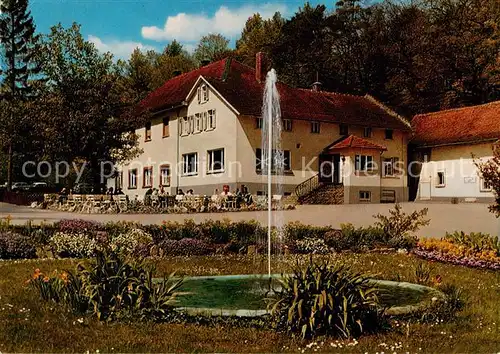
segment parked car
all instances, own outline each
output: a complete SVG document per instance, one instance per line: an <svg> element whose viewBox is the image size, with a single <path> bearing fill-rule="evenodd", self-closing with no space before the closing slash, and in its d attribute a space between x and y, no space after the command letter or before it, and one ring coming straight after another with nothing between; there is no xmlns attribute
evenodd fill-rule
<svg viewBox="0 0 500 354"><path fill-rule="evenodd" d="M30 189L30 185L28 183L24 182L14 182L12 185L12 191L26 191Z"/></svg>

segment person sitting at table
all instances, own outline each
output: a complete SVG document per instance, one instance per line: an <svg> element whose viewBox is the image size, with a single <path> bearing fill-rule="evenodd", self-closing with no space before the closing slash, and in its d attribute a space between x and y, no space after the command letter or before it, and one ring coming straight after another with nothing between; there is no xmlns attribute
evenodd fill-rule
<svg viewBox="0 0 500 354"><path fill-rule="evenodd" d="M184 196L185 194L182 189L179 189L177 193L177 195L181 195Z"/></svg>
<svg viewBox="0 0 500 354"><path fill-rule="evenodd" d="M113 187L111 187L106 191L106 195L108 195L109 196L111 201L113 201L114 190Z"/></svg>
<svg viewBox="0 0 500 354"><path fill-rule="evenodd" d="M194 193L193 189L189 189L186 194L188 196L193 196L194 194Z"/></svg>
<svg viewBox="0 0 500 354"><path fill-rule="evenodd" d="M62 188L61 193L60 191L58 200L59 204L64 204L62 203L66 202L68 193L66 188Z"/></svg>
<svg viewBox="0 0 500 354"><path fill-rule="evenodd" d="M234 195L230 192L230 188L229 185L224 185L223 188L223 190L220 195L224 197L230 196Z"/></svg>

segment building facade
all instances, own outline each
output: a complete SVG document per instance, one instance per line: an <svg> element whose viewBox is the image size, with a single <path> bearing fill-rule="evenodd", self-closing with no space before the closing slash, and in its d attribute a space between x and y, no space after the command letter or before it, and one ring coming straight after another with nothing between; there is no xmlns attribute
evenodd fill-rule
<svg viewBox="0 0 500 354"><path fill-rule="evenodd" d="M420 165L417 169L418 189L416 199L421 201L466 202L491 202L495 199L491 187L482 178L475 163L491 159L493 155L493 150L500 135L500 102L494 102L488 104L444 111L416 116L412 122L414 130L414 137L412 141L416 154L414 163Z"/></svg>
<svg viewBox="0 0 500 354"><path fill-rule="evenodd" d="M174 78L152 93L140 105L151 112L151 121L136 130L142 151L140 156L118 168L118 178L108 185L119 187L132 198L142 198L148 189L162 187L171 194L192 189L195 194L210 195L228 184L232 191L244 184L252 194L264 194L266 177L260 169L262 130L261 109L265 72L264 57L259 53L256 68L251 68L230 59L223 60ZM411 128L407 122L369 96L354 96L323 92L316 87L310 90L298 89L279 83L283 124L282 143L285 171L283 176L273 175L273 183L282 182L284 195L292 194L298 185L311 178L317 178L323 184L337 185L344 189L344 203L379 202L387 198L391 201L407 201L407 149Z"/></svg>

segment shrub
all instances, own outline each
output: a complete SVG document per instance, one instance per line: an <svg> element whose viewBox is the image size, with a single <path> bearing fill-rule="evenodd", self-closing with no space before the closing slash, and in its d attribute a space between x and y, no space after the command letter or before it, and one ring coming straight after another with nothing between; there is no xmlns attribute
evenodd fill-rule
<svg viewBox="0 0 500 354"><path fill-rule="evenodd" d="M483 233L471 233L467 234L463 232L457 231L451 234L447 233L444 239L454 244L464 246L474 252L489 251L494 251L500 258L500 240L498 236L494 236L494 237L489 234Z"/></svg>
<svg viewBox="0 0 500 354"><path fill-rule="evenodd" d="M100 320L112 320L129 317L133 318L138 316L142 319L152 319L164 316L170 311L176 295L175 290L181 285L182 280L171 282L169 278L164 278L162 282L153 282L154 268L143 262L138 262L114 253L104 254L99 252L88 267L81 267L79 274L94 315Z"/></svg>
<svg viewBox="0 0 500 354"><path fill-rule="evenodd" d="M309 254L327 254L331 252L329 247L328 247L323 239L315 238L306 238L301 240L297 240L295 244L294 251L298 253Z"/></svg>
<svg viewBox="0 0 500 354"><path fill-rule="evenodd" d="M70 233L56 232L50 240L50 245L54 253L61 257L76 257L78 258L85 257L93 256L97 249L97 241L94 239L89 237L88 234L82 233Z"/></svg>
<svg viewBox="0 0 500 354"><path fill-rule="evenodd" d="M412 248L416 246L418 239L414 234L417 231L423 226L429 225L430 220L424 218L427 214L428 210L427 208L414 212L408 215L402 211L401 205L397 202L394 209L389 210L390 216L379 214L373 216L380 221L375 223L375 226L381 228L386 234L388 242L392 247L405 248Z"/></svg>
<svg viewBox="0 0 500 354"><path fill-rule="evenodd" d="M108 321L126 318L130 319L159 320L165 318L171 311L176 295L175 290L182 284L182 279L172 280L169 276L159 282L153 281L154 268L143 262L134 261L127 257L113 253L106 254L98 252L88 266L79 265L75 273L68 272L63 275L50 277L43 275L38 269L29 281L30 285L39 293L43 300L63 303L71 308L74 312L83 313L89 311L100 320Z"/></svg>
<svg viewBox="0 0 500 354"><path fill-rule="evenodd" d="M375 331L379 327L380 313L378 309L377 289L369 285L367 276L354 272L342 265L314 264L311 259L308 265L302 269L297 265L290 275L286 275L281 282L282 288L274 298L269 299L270 303L269 307L278 329L295 334L299 333L304 338L310 338L320 335L329 335L346 337L357 336L362 333Z"/></svg>
<svg viewBox="0 0 500 354"><path fill-rule="evenodd" d="M249 245L256 244L257 240L261 240L267 238L267 232L266 228L262 227L258 222L254 220L248 221L243 221L232 223L231 225L229 238L230 242L238 246L238 248L248 247Z"/></svg>
<svg viewBox="0 0 500 354"><path fill-rule="evenodd" d="M152 241L151 235L145 231L141 229L136 228L124 233L123 233L111 239L110 247L113 252L127 254L133 254L137 252L143 246L149 245Z"/></svg>
<svg viewBox="0 0 500 354"><path fill-rule="evenodd" d="M36 249L32 241L29 237L16 233L10 232L6 232L2 231L0 234L0 259L13 259L36 258Z"/></svg>
<svg viewBox="0 0 500 354"><path fill-rule="evenodd" d="M359 251L364 248L372 248L377 244L387 246L387 242L384 235L385 235L379 228L371 227L366 228L362 227L357 228L348 222L347 224L341 224L341 236L336 238L328 237L329 245L338 251L346 250Z"/></svg>
<svg viewBox="0 0 500 354"><path fill-rule="evenodd" d="M229 242L231 238L231 232L234 224L228 219L226 218L222 220L208 220L201 223L199 225L201 236L204 241L217 244L224 244ZM244 235L239 235L240 237Z"/></svg>
<svg viewBox="0 0 500 354"><path fill-rule="evenodd" d="M201 240L194 239L190 238L186 238L179 240L164 240L159 246L163 251L164 256L198 256L211 254L215 251L210 245Z"/></svg>
<svg viewBox="0 0 500 354"><path fill-rule="evenodd" d="M80 219L64 219L59 222L59 231L63 233L91 233L93 234L103 229L103 225L99 222Z"/></svg>
<svg viewBox="0 0 500 354"><path fill-rule="evenodd" d="M307 238L324 238L325 233L332 229L328 227L319 227L308 225L303 224L297 221L295 222L290 222L285 225L283 234L285 242L289 243Z"/></svg>

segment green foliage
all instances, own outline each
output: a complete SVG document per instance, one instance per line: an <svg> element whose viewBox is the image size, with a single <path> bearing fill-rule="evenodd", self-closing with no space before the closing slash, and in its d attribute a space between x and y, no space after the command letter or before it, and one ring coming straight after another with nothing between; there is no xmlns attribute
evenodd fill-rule
<svg viewBox="0 0 500 354"><path fill-rule="evenodd" d="M94 255L98 247L97 241L88 234L83 232L75 233L56 232L50 239L49 244L55 254L61 257L69 257L86 258Z"/></svg>
<svg viewBox="0 0 500 354"><path fill-rule="evenodd" d="M427 323L448 322L448 323L456 320L459 313L465 309L467 302L467 298L462 288L455 285L444 285L439 288L445 295L444 299L438 299L434 301L426 308L421 311L411 315L410 317L415 319L420 322Z"/></svg>
<svg viewBox="0 0 500 354"><path fill-rule="evenodd" d="M221 59L225 56L230 53L229 46L229 40L222 35L215 33L205 35L201 38L194 53L194 58L200 63L206 60L210 62L216 61Z"/></svg>
<svg viewBox="0 0 500 354"><path fill-rule="evenodd" d="M181 284L182 280L175 281L171 284L170 279L165 278L163 282L153 283L154 268L143 262L138 262L113 253L109 254L98 253L89 266L81 266L80 273L84 289L94 313L99 320L110 320L128 317L139 316L143 318L148 315L153 317L165 315L171 308L176 295L175 291Z"/></svg>
<svg viewBox="0 0 500 354"><path fill-rule="evenodd" d="M313 263L311 259L305 268L300 268L298 264L289 275L285 275L281 283L282 289L276 293L276 297L270 299L269 308L277 324L277 328L293 334L299 334L303 338L310 338L322 335L327 335L347 337L356 337L362 333L372 332L379 328L379 319L377 289L370 285L366 276L352 271L347 267L337 264L332 266L327 263L317 264Z"/></svg>
<svg viewBox="0 0 500 354"><path fill-rule="evenodd" d="M383 230L394 247L411 248L415 246L418 240L414 233L420 229L423 226L428 226L431 221L425 218L429 209L425 208L408 214L404 213L400 204L396 203L394 209L389 210L390 216L379 214L373 216L379 221L374 224Z"/></svg>
<svg viewBox="0 0 500 354"><path fill-rule="evenodd" d="M492 236L488 234L482 233L467 233L455 231L454 233L446 233L445 239L453 243L458 245L462 245L476 252L487 251L491 250L496 252L499 257L500 255L500 241L498 236Z"/></svg>
<svg viewBox="0 0 500 354"><path fill-rule="evenodd" d="M89 311L100 320L105 321L124 319L157 320L161 319L170 314L176 295L176 290L182 283L182 279L173 279L173 274L169 277L164 277L162 281L153 281L154 268L142 261L137 261L115 253L106 253L98 252L88 265L79 264L75 273L69 272L64 272L60 275L56 274L50 277L45 275L38 269L29 281L30 286L46 301L52 301L66 305L75 313L84 314Z"/></svg>
<svg viewBox="0 0 500 354"><path fill-rule="evenodd" d="M429 265L427 262L419 262L414 268L414 279L413 281L418 284L425 285L430 285L432 282L432 277L433 269Z"/></svg>
<svg viewBox="0 0 500 354"><path fill-rule="evenodd" d="M348 223L346 224L341 224L341 233L338 237L330 236L327 241L329 245L338 251L345 250L361 251L363 249L370 249L379 246L388 246L388 241L385 233L379 227L360 227L356 228L353 224Z"/></svg>
<svg viewBox="0 0 500 354"><path fill-rule="evenodd" d="M117 236L112 238L110 244L110 248L113 252L128 255L136 254L142 248L151 244L153 239L150 234L143 230L139 228L135 228L125 233L122 233Z"/></svg>

